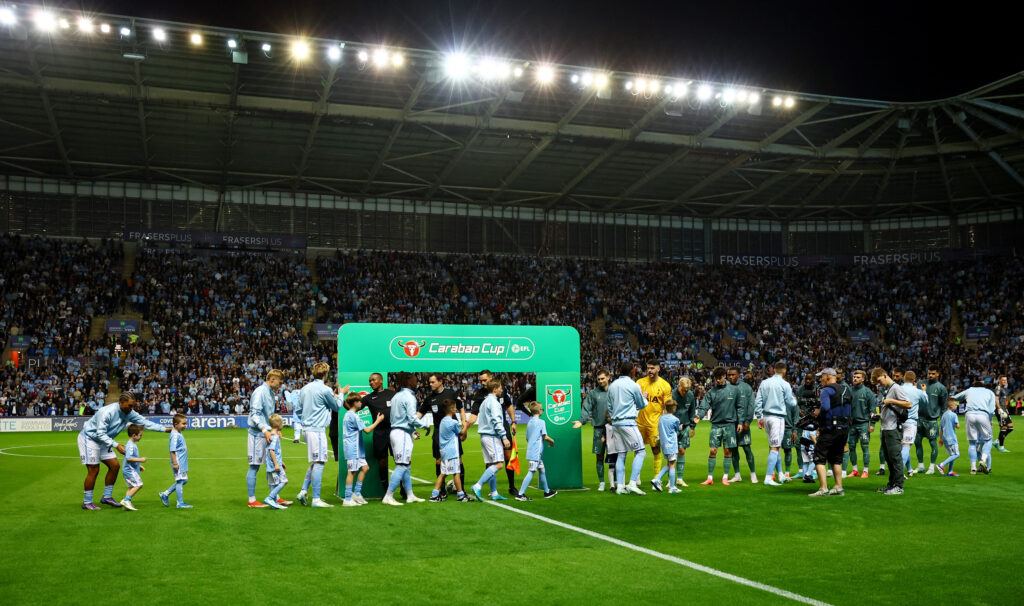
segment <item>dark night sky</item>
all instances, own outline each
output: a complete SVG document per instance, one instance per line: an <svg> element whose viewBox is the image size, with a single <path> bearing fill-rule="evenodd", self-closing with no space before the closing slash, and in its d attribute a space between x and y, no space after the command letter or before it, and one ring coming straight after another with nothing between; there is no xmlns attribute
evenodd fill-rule
<svg viewBox="0 0 1024 606"><path fill-rule="evenodd" d="M944 6L941 2L786 2L735 2L726 0L695 2L521 0L517 2L469 2L450 0L330 2L303 0L232 2L127 2L115 0L88 0L82 4L91 9L136 16L283 33L303 33L345 40L444 50L461 43L469 52L487 52L518 58L738 83L831 95L898 101L921 101L956 95L1024 69L1018 18L1009 14L1011 3L968 2Z"/></svg>

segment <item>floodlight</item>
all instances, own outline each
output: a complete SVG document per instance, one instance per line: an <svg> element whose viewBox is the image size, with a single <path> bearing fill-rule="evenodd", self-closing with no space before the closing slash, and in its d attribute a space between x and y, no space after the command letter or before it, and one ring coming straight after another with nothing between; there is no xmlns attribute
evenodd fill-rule
<svg viewBox="0 0 1024 606"><path fill-rule="evenodd" d="M446 56L444 65L444 69L447 76L455 81L466 77L469 72L469 62L466 56L461 53L454 53Z"/></svg>
<svg viewBox="0 0 1024 606"><path fill-rule="evenodd" d="M576 84L580 82L580 76L577 74L572 74L570 78L570 81L574 84Z"/></svg>
<svg viewBox="0 0 1024 606"><path fill-rule="evenodd" d="M686 95L688 84L684 82L678 82L673 86L673 90L676 97L682 97Z"/></svg>
<svg viewBox="0 0 1024 606"><path fill-rule="evenodd" d="M373 63L378 67L384 67L388 62L389 57L388 52L384 49L376 49L373 53Z"/></svg>
<svg viewBox="0 0 1024 606"><path fill-rule="evenodd" d="M61 18L58 22L59 26L63 29L69 29L70 27L70 22L65 18Z"/></svg>
<svg viewBox="0 0 1024 606"><path fill-rule="evenodd" d="M203 41L202 35L198 33L192 33L190 37L190 42L194 45L201 45Z"/></svg>
<svg viewBox="0 0 1024 606"><path fill-rule="evenodd" d="M747 100L749 104L753 105L758 103L760 101L760 97L759 93L755 92L751 92L749 95Z"/></svg>
<svg viewBox="0 0 1024 606"><path fill-rule="evenodd" d="M731 104L736 98L736 91L733 89L726 89L722 94L722 101L727 104Z"/></svg>
<svg viewBox="0 0 1024 606"><path fill-rule="evenodd" d="M594 84L597 89L604 89L608 84L608 77L604 74L598 74L594 79Z"/></svg>
<svg viewBox="0 0 1024 606"><path fill-rule="evenodd" d="M2 7L4 8L0 8L0 25L9 26L15 25L17 22L17 18L15 13L13 9L6 7Z"/></svg>
<svg viewBox="0 0 1024 606"><path fill-rule="evenodd" d="M129 28L130 27L124 26L120 28L119 32L122 37L127 37L131 36L132 32L133 31Z"/></svg>
<svg viewBox="0 0 1024 606"><path fill-rule="evenodd" d="M659 81L655 80L651 80L648 84L648 90L653 94L657 94L661 86Z"/></svg>
<svg viewBox="0 0 1024 606"><path fill-rule="evenodd" d="M641 93L646 91L647 87L647 83L646 79L640 78L636 80L635 87L636 91Z"/></svg>
<svg viewBox="0 0 1024 606"><path fill-rule="evenodd" d="M161 28L155 28L153 31L153 37L157 42L162 42L166 41L167 37L166 31Z"/></svg>
<svg viewBox="0 0 1024 606"><path fill-rule="evenodd" d="M538 67L536 76L537 80L540 84L547 84L551 83L554 78L554 69L550 66L545 65Z"/></svg>
<svg viewBox="0 0 1024 606"><path fill-rule="evenodd" d="M783 99L779 96L775 96L772 102L773 106L778 107L782 105L783 101Z"/></svg>
<svg viewBox="0 0 1024 606"><path fill-rule="evenodd" d="M518 67L514 68L513 73L514 77L518 78L522 76L523 72L523 70L521 67Z"/></svg>
<svg viewBox="0 0 1024 606"><path fill-rule="evenodd" d="M268 54L272 51L272 47L271 44L267 43L263 43L261 46L261 50L264 54Z"/></svg>
<svg viewBox="0 0 1024 606"><path fill-rule="evenodd" d="M580 78L580 82L584 87L588 87L592 85L594 78L593 74L589 72L585 72Z"/></svg>
<svg viewBox="0 0 1024 606"><path fill-rule="evenodd" d="M94 27L92 20L85 17L80 17L77 22L77 26L79 31L83 33L93 33Z"/></svg>
<svg viewBox="0 0 1024 606"><path fill-rule="evenodd" d="M333 45L328 47L327 54L329 61L336 62L340 60L342 52L340 46Z"/></svg>
<svg viewBox="0 0 1024 606"><path fill-rule="evenodd" d="M634 85L633 81L626 81L624 87L626 91L631 91L634 87Z"/></svg>
<svg viewBox="0 0 1024 606"><path fill-rule="evenodd" d="M300 61L305 59L308 57L309 51L308 45L303 41L297 41L293 43L291 48L293 56L295 59Z"/></svg>
<svg viewBox="0 0 1024 606"><path fill-rule="evenodd" d="M46 32L53 32L57 27L57 22L55 16L50 11L40 10L34 14L34 22L38 30Z"/></svg>
<svg viewBox="0 0 1024 606"><path fill-rule="evenodd" d="M743 90L739 90L736 94L736 100L741 103L747 101L748 94L747 91Z"/></svg>
<svg viewBox="0 0 1024 606"><path fill-rule="evenodd" d="M110 33L111 29L111 26L107 23L102 23L100 26L100 31L105 34Z"/></svg>
<svg viewBox="0 0 1024 606"><path fill-rule="evenodd" d="M785 107L787 108L791 108L795 105L795 101L793 97L787 97L784 102Z"/></svg>
<svg viewBox="0 0 1024 606"><path fill-rule="evenodd" d="M404 56L399 53L392 53L391 58L391 62L394 67L401 67L404 63Z"/></svg>
<svg viewBox="0 0 1024 606"><path fill-rule="evenodd" d="M665 84L664 90L665 94L672 94L673 90L673 86L670 84L666 85Z"/></svg>
<svg viewBox="0 0 1024 606"><path fill-rule="evenodd" d="M357 55L359 60L360 61L364 63L369 59L369 56L366 50L360 50Z"/></svg>
<svg viewBox="0 0 1024 606"><path fill-rule="evenodd" d="M226 43L229 49L236 49L238 45L237 41L234 39L228 39Z"/></svg>
<svg viewBox="0 0 1024 606"><path fill-rule="evenodd" d="M706 101L712 97L712 87L706 84L703 84L698 87L697 96L702 101Z"/></svg>

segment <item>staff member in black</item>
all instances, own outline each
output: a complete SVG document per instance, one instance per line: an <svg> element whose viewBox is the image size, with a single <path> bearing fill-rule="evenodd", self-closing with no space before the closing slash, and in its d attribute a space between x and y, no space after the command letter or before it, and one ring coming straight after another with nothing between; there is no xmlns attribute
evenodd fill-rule
<svg viewBox="0 0 1024 606"><path fill-rule="evenodd" d="M421 418L426 414L432 414L433 422L432 451L435 462L436 477L441 475L441 455L439 443L439 427L443 417L443 402L448 399L454 400L456 404L456 410L460 420L460 424L465 425L466 417L463 403L453 389L445 387L441 375L435 373L428 376L429 392L424 398L419 407L418 414ZM465 487L465 473L464 464L460 463L460 476ZM447 497L446 487L442 484L439 495L442 499ZM462 440L460 440L458 445L460 460L463 454Z"/></svg>
<svg viewBox="0 0 1024 606"><path fill-rule="evenodd" d="M373 451L372 455L378 462L378 469L379 477L382 487L386 492L388 485L388 457L390 450L390 402L395 392L391 390L383 388L383 376L379 373L372 373L368 380L372 392L361 397L365 407L369 409L371 418L377 418L377 414L383 414L383 419L373 431Z"/></svg>
<svg viewBox="0 0 1024 606"><path fill-rule="evenodd" d="M505 432L511 445L515 435L515 405L508 388L502 390L502 394L499 398L501 407L505 414L502 415ZM490 370L483 370L477 375L481 386L474 394L467 421L471 424L475 423L480 411L480 407L485 397L490 394L486 387L488 381L494 377ZM509 485L509 495L518 496L515 479L515 471L506 467L506 472ZM512 451L511 447L504 451L505 461L510 459ZM465 440L467 430L464 429L460 439ZM513 421L510 426L509 418Z"/></svg>
<svg viewBox="0 0 1024 606"><path fill-rule="evenodd" d="M845 495L842 483L842 465L844 450L847 443L850 424L852 397L847 392L849 387L838 383L837 371L832 368L827 368L817 374L821 382L820 407L814 412L817 418L816 425L819 431L814 454L814 460L819 482L819 490L808 495L812 497L835 496ZM836 484L832 490L828 490L826 465L831 466Z"/></svg>

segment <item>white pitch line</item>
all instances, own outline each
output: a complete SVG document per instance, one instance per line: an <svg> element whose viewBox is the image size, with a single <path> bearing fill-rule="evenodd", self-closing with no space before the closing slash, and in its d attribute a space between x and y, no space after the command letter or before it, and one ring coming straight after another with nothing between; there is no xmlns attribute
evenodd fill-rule
<svg viewBox="0 0 1024 606"><path fill-rule="evenodd" d="M707 574L760 590L795 601L816 606L831 606L827 603L794 593L772 586L721 571L687 560L637 545L609 536L539 515L534 513L491 501L485 501L485 503L550 524L635 551L674 563Z"/></svg>

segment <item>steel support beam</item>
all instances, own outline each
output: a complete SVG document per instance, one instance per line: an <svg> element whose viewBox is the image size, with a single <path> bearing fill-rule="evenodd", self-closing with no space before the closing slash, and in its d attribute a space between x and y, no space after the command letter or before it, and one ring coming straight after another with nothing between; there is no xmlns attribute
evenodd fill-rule
<svg viewBox="0 0 1024 606"><path fill-rule="evenodd" d="M929 117L928 121L935 145L937 158L947 198L950 213L952 214L953 210L953 194L944 156L937 151L941 148L941 143L938 131L937 123L937 119L933 111L929 110Z"/></svg>
<svg viewBox="0 0 1024 606"><path fill-rule="evenodd" d="M402 110L402 118L394 124L387 140L378 155L373 166L368 174L367 179L360 191L364 193L369 190L388 157L391 149L399 136L414 106L425 87L427 79L425 74L420 77L417 84L411 93Z"/></svg>
<svg viewBox="0 0 1024 606"><path fill-rule="evenodd" d="M443 183L461 161L470 148L485 129L489 127L491 119L506 98L510 89L506 84L486 109L479 124L472 132L463 143L461 147L436 177L426 195L428 199L433 197L439 189L443 189Z"/></svg>
<svg viewBox="0 0 1024 606"><path fill-rule="evenodd" d="M322 89L317 102L314 107L314 114L312 123L303 147L301 157L296 169L296 173L292 189L297 189L299 182L304 176L321 121L326 114L327 101L333 86L336 81L336 75L339 63L332 63L327 75L322 84Z"/></svg>
<svg viewBox="0 0 1024 606"><path fill-rule="evenodd" d="M145 94L144 79L141 72L140 61L133 61L133 76L137 91L137 112L140 135L140 149L145 166L144 176L147 181L150 179L150 165L152 158L149 148L149 137L146 124L147 113L145 107Z"/></svg>
<svg viewBox="0 0 1024 606"><path fill-rule="evenodd" d="M963 121L958 119L947 106L942 106L943 110L958 127L966 133L977 146L978 150L985 153L1001 168L1024 189L1024 178L993 149L983 140L967 125Z"/></svg>
<svg viewBox="0 0 1024 606"><path fill-rule="evenodd" d="M24 48L32 75L32 81L38 92L43 110L47 119L50 131L50 135L56 147L64 166L65 174L68 178L75 178L68 152L62 138L61 131L54 112L53 105L46 87L46 83L31 43L27 38L24 43Z"/></svg>

